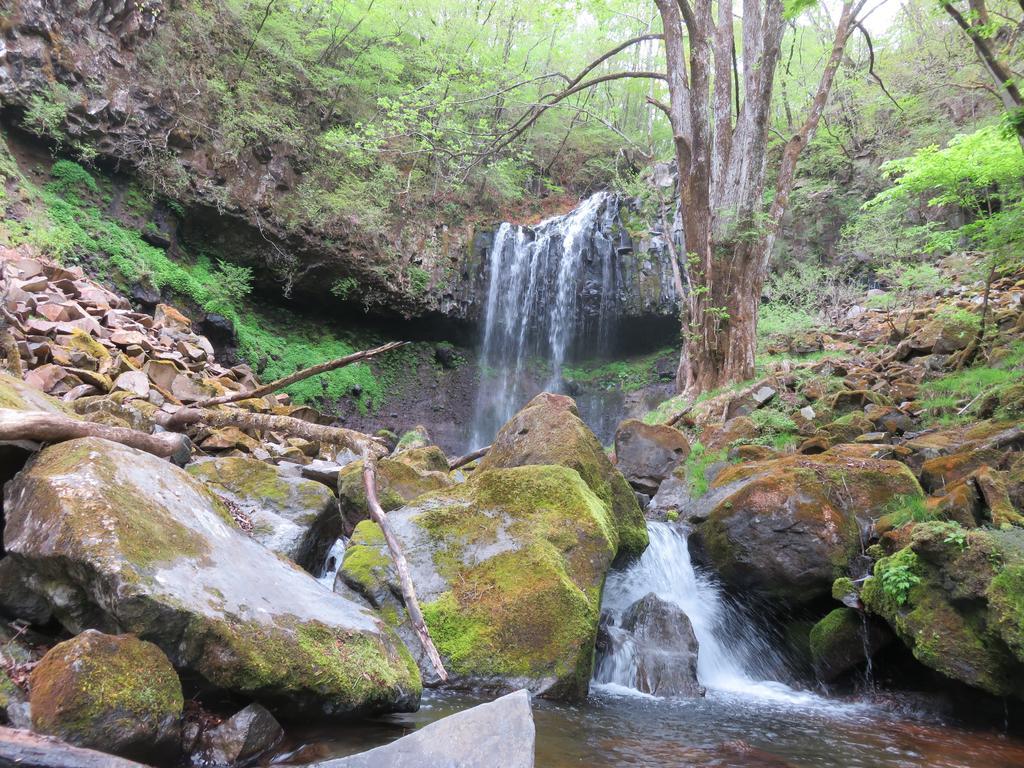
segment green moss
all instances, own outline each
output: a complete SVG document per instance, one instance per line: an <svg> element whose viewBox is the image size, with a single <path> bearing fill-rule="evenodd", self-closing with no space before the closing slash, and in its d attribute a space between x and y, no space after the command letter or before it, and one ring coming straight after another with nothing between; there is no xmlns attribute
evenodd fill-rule
<svg viewBox="0 0 1024 768"><path fill-rule="evenodd" d="M343 630L315 621L302 621L280 617L277 626L267 626L257 622L208 624L185 640L199 655L197 666L200 673L215 685L255 696L273 696L286 701L290 691L315 690L322 703L322 714L375 710L392 704L397 692L418 697L422 685L415 662L403 644L392 636L390 648L371 635Z"/></svg>
<svg viewBox="0 0 1024 768"><path fill-rule="evenodd" d="M832 595L833 599L842 602L844 598L851 594L856 594L856 588L852 580L849 577L843 576L836 579L833 584L832 591Z"/></svg>
<svg viewBox="0 0 1024 768"><path fill-rule="evenodd" d="M53 647L31 674L33 728L41 732L56 735L78 744L88 744L110 720L129 718L149 722L154 731L166 717L179 717L183 707L182 688L174 669L158 647L129 635L112 636L89 632Z"/></svg>
<svg viewBox="0 0 1024 768"><path fill-rule="evenodd" d="M835 609L814 625L810 632L809 638L811 657L816 668L826 667L835 660L848 654L851 649L855 651L862 646L863 623L859 613L853 609L844 607Z"/></svg>
<svg viewBox="0 0 1024 768"><path fill-rule="evenodd" d="M341 574L346 583L376 604L381 601L376 597L387 592L391 561L384 553L385 541L382 530L376 523L365 519L357 525L345 553L341 567Z"/></svg>
<svg viewBox="0 0 1024 768"><path fill-rule="evenodd" d="M1002 639L1019 660L1024 660L1024 565L1018 564L1006 567L992 579L987 594L992 619Z"/></svg>
<svg viewBox="0 0 1024 768"><path fill-rule="evenodd" d="M434 566L452 587L424 608L425 617L440 651L450 660L453 673L485 678L493 676L558 677L558 690L572 697L584 695L590 672L604 574L615 552L616 526L608 509L574 471L562 466L530 466L481 472L465 484L422 499L416 521L434 540Z"/></svg>

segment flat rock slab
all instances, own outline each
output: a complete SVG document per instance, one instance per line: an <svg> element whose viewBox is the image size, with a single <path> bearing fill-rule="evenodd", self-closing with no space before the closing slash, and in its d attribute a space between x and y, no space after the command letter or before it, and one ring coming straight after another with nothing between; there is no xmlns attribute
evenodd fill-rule
<svg viewBox="0 0 1024 768"><path fill-rule="evenodd" d="M0 768L146 768L142 764L96 751L73 746L53 738L39 735L27 731L0 727Z"/></svg>
<svg viewBox="0 0 1024 768"><path fill-rule="evenodd" d="M392 743L360 754L316 764L313 768L496 768L534 768L535 730L528 692L520 690L489 702L444 718Z"/></svg>

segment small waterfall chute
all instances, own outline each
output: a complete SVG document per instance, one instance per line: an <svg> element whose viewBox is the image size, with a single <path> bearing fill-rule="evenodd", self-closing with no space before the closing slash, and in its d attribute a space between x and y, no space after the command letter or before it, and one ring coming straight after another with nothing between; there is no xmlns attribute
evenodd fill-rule
<svg viewBox="0 0 1024 768"><path fill-rule="evenodd" d="M633 642L620 629L623 617L630 606L650 593L681 608L689 619L698 642L697 678L711 693L742 694L765 698L806 698L810 694L802 694L777 681L788 676L786 662L773 644L741 608L727 597L713 578L695 568L691 562L685 531L673 524L649 522L650 545L642 555L623 569L610 573L606 581L602 609L606 622L613 624L607 636L613 639L600 652L594 678L594 683L610 685L614 689L635 688L636 674Z"/></svg>

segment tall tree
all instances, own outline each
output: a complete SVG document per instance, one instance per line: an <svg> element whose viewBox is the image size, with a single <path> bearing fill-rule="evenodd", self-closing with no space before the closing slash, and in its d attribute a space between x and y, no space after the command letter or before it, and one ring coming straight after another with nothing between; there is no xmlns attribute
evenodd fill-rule
<svg viewBox="0 0 1024 768"><path fill-rule="evenodd" d="M815 133L844 50L866 0L846 0L836 26L831 51L804 119L785 143L770 202L766 202L769 114L786 13L782 0L742 0L741 18L735 20L732 0L719 0L715 19L711 0L655 0L663 21L670 104L658 104L671 121L676 150L686 270L693 293L684 323L684 341L677 381L680 391L700 392L753 376L758 306L773 244L793 186L797 161Z"/></svg>
<svg viewBox="0 0 1024 768"><path fill-rule="evenodd" d="M502 150L529 129L544 113L568 97L599 84L627 78L646 78L667 83L668 104L652 96L646 100L666 115L671 126L677 167L682 226L685 282L690 289L683 320L684 339L677 379L679 391L697 393L754 375L757 309L775 238L793 187L798 158L816 131L849 38L857 25L866 0L844 0L827 60L802 122L796 125L784 145L770 201L766 201L770 112L782 37L788 14L782 0L741 0L738 14L731 0L654 0L662 22L662 33L638 35L602 54L572 78L562 75L564 87L543 96L480 156ZM599 70L618 54L654 38L664 41L665 71ZM813 4L813 0L799 0L789 9L795 13Z"/></svg>

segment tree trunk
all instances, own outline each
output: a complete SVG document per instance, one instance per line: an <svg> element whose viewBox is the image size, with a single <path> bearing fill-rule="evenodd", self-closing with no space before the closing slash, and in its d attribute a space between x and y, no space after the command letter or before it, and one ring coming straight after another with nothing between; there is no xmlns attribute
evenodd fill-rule
<svg viewBox="0 0 1024 768"><path fill-rule="evenodd" d="M757 314L764 275L754 268L759 259L758 244L738 243L730 250L724 247L716 248L716 253L725 250L724 254L712 260L701 281L708 290L695 298L693 314L688 328L684 328L684 346L678 386L681 392L694 395L716 389L730 383L753 378Z"/></svg>

